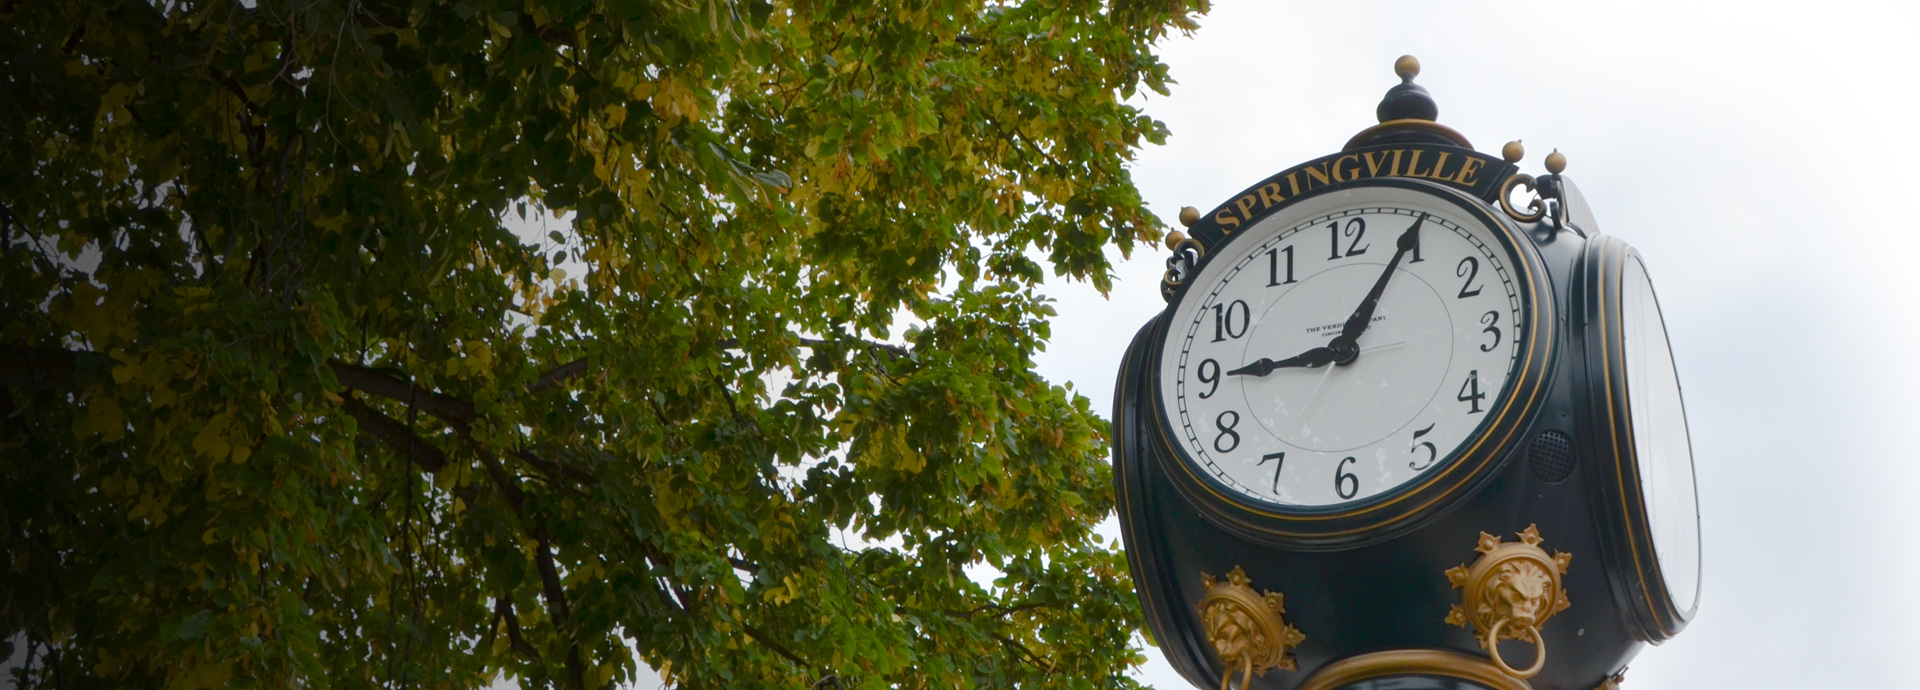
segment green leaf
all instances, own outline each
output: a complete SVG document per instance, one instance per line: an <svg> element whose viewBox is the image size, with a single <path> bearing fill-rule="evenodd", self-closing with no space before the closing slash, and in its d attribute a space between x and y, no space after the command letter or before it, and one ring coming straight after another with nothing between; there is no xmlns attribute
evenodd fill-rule
<svg viewBox="0 0 1920 690"><path fill-rule="evenodd" d="M192 641L200 639L212 625L215 620L213 612L209 610L202 610L197 613L181 621L175 633L178 638L185 641Z"/></svg>

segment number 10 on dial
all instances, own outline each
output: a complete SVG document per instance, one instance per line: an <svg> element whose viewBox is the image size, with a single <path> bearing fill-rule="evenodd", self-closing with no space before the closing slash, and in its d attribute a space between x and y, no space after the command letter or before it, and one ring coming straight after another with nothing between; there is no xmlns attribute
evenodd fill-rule
<svg viewBox="0 0 1920 690"><path fill-rule="evenodd" d="M1190 470L1231 500L1281 509L1334 509L1396 494L1449 464L1460 449L1474 443L1503 398L1520 359L1525 321L1516 257L1486 220L1425 193L1401 187L1311 198L1269 217L1231 238L1189 283L1168 321L1159 367L1160 399L1173 440Z"/></svg>

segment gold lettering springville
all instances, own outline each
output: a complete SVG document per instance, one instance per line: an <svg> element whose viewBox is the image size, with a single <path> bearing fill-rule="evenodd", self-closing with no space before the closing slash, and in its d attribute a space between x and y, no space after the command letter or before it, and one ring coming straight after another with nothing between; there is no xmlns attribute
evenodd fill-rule
<svg viewBox="0 0 1920 690"><path fill-rule="evenodd" d="M1485 162L1477 157L1469 156L1464 159L1460 172L1454 179L1457 184L1472 186L1477 184L1477 180L1473 179Z"/></svg>
<svg viewBox="0 0 1920 690"><path fill-rule="evenodd" d="M1252 207L1257 201L1256 195L1252 194L1247 194L1235 200L1234 205L1238 212L1239 217L1245 219L1251 218Z"/></svg>
<svg viewBox="0 0 1920 690"><path fill-rule="evenodd" d="M1441 181L1453 181L1450 176L1443 175L1442 172L1450 156L1450 152L1441 151L1437 153L1438 158L1428 176L1429 178Z"/></svg>
<svg viewBox="0 0 1920 690"><path fill-rule="evenodd" d="M1221 207L1214 215L1215 222L1221 227L1223 232L1229 232L1241 225L1241 220L1232 214L1232 209L1227 207Z"/></svg>
<svg viewBox="0 0 1920 690"><path fill-rule="evenodd" d="M1387 162L1390 152L1386 151L1372 152L1374 151L1367 151L1362 154L1367 167L1367 175L1370 177L1379 177L1383 165ZM1375 153L1379 153L1379 159L1375 158Z"/></svg>
<svg viewBox="0 0 1920 690"><path fill-rule="evenodd" d="M1402 148L1382 149L1339 154L1300 165L1273 177L1215 210L1210 218L1221 234L1229 234L1306 191L1370 178L1401 177L1424 178L1469 188L1479 186L1484 167L1491 161L1470 151L1440 150L1416 145Z"/></svg>
<svg viewBox="0 0 1920 690"><path fill-rule="evenodd" d="M1263 185L1259 191L1261 198L1262 210L1270 208L1284 201L1284 197L1280 194L1280 186L1278 182L1274 182Z"/></svg>
<svg viewBox="0 0 1920 690"><path fill-rule="evenodd" d="M1350 154L1342 156L1335 161L1332 166L1333 179L1337 182L1343 182L1360 179L1358 174L1360 165L1358 156ZM1345 167L1350 163L1352 167Z"/></svg>
<svg viewBox="0 0 1920 690"><path fill-rule="evenodd" d="M1425 172L1418 171L1418 167L1421 155L1425 152L1417 149L1412 151L1407 163L1404 176L1411 177L1427 177L1431 171Z"/></svg>
<svg viewBox="0 0 1920 690"><path fill-rule="evenodd" d="M1305 167L1302 171L1306 173L1309 189L1313 188L1313 181L1317 179L1322 187L1332 183L1331 177L1327 168L1327 163L1323 161L1316 167Z"/></svg>

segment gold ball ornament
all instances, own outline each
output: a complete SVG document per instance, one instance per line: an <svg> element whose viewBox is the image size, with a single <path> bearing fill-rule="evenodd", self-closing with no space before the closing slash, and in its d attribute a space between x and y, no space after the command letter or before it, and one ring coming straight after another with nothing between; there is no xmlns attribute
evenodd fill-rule
<svg viewBox="0 0 1920 690"><path fill-rule="evenodd" d="M1178 230L1172 230L1166 235L1165 242L1166 246L1170 250L1176 249L1180 244L1188 239L1186 235Z"/></svg>
<svg viewBox="0 0 1920 690"><path fill-rule="evenodd" d="M1511 163L1518 163L1524 156L1524 149L1521 140L1515 140L1505 144L1502 149L1502 156L1505 161Z"/></svg>
<svg viewBox="0 0 1920 690"><path fill-rule="evenodd" d="M1185 206L1180 209L1178 218L1181 224L1186 227L1190 227L1199 220L1199 212L1195 207Z"/></svg>
<svg viewBox="0 0 1920 690"><path fill-rule="evenodd" d="M1394 70L1396 74L1404 80L1409 80L1417 76L1420 72L1421 67L1419 61L1415 56L1409 55L1403 55L1396 60L1394 64Z"/></svg>
<svg viewBox="0 0 1920 690"><path fill-rule="evenodd" d="M1546 157L1545 162L1546 169L1553 174L1559 174L1565 170L1567 163L1566 157L1556 149Z"/></svg>

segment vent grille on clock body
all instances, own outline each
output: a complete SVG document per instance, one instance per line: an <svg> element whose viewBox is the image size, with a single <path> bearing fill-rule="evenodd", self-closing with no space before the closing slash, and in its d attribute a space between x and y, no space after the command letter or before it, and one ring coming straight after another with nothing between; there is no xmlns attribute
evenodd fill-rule
<svg viewBox="0 0 1920 690"><path fill-rule="evenodd" d="M1559 430L1546 430L1537 434L1530 443L1528 453L1528 463L1533 474L1538 480L1548 483L1559 483L1566 480L1572 473L1576 463L1576 458L1572 438Z"/></svg>

